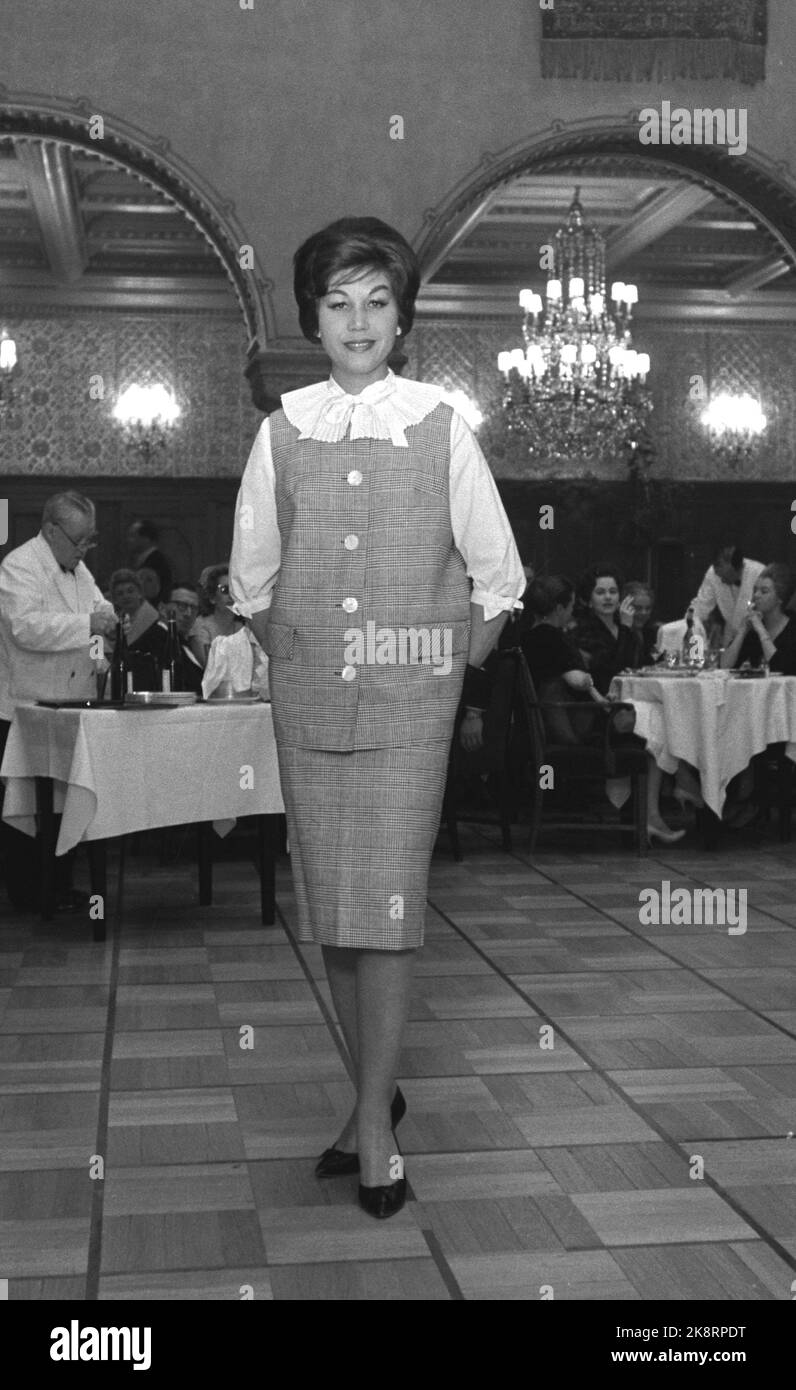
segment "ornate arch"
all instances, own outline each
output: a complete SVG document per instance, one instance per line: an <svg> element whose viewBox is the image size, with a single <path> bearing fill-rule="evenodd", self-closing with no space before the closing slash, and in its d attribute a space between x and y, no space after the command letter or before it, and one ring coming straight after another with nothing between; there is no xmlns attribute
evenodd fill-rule
<svg viewBox="0 0 796 1390"><path fill-rule="evenodd" d="M189 164L176 155L165 137L154 137L102 110L83 96L72 102L34 94L16 98L0 86L0 136L28 136L58 142L97 153L140 176L170 197L193 223L215 251L233 287L243 315L250 342L249 357L263 350L275 333L271 293L274 283L263 276L257 268L243 269L240 263L240 247L252 244L237 219L233 201L222 199ZM101 115L105 132L100 140L91 135L91 122Z"/></svg>
<svg viewBox="0 0 796 1390"><path fill-rule="evenodd" d="M670 168L679 175L710 189L730 195L778 239L791 262L796 266L796 183L787 162L774 163L750 148L743 156L730 155L722 146L642 146L639 142L639 111L635 110L622 117L599 117L569 122L556 121L543 133L535 134L501 154L484 153L477 169L464 178L439 207L426 211L421 232L415 241L425 281L429 279L477 216L491 191L521 174L548 172L565 165L568 171L585 170L594 157L614 156L618 162L631 160Z"/></svg>

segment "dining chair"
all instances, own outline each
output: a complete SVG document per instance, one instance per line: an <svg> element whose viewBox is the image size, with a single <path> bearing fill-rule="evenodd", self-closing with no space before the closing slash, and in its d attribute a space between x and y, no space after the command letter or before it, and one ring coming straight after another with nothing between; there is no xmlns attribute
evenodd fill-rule
<svg viewBox="0 0 796 1390"><path fill-rule="evenodd" d="M614 703L608 708L595 704L587 706L583 700L539 700L532 678L523 654L519 651L518 668L519 711L527 729L534 790L528 851L533 856L543 821L548 830L575 829L618 832L632 835L636 854L641 855L647 850L646 816L647 777L647 754L639 739L618 730L616 716L619 711L633 711L633 706L624 702ZM607 821L603 817L575 812L574 816L551 819L544 815L551 799L557 798L560 806L563 793L583 793L590 783L603 787L607 779L630 778L632 815L627 820ZM586 710L592 730L581 740L565 738L564 733L571 721L582 719Z"/></svg>
<svg viewBox="0 0 796 1390"><path fill-rule="evenodd" d="M461 862L463 857L458 830L459 822L500 826L502 848L509 853L512 848L511 823L517 816L519 793L519 774L522 762L516 744L515 712L517 707L520 651L515 648L493 651L486 664L493 679L489 702L483 716L483 743L480 749L469 752L462 748L459 737L461 717L457 718L451 748L441 818L449 833L455 861Z"/></svg>

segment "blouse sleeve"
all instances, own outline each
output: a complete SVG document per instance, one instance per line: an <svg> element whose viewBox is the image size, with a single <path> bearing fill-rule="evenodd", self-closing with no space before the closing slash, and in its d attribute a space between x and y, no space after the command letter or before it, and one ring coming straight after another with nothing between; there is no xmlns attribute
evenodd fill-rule
<svg viewBox="0 0 796 1390"><path fill-rule="evenodd" d="M475 437L466 422L454 411L452 417L450 443L450 509L452 530L456 545L465 561L468 576L472 582L471 601L483 606L485 620L489 621L503 612L523 608L520 599L527 582L513 534L491 473Z"/></svg>
<svg viewBox="0 0 796 1390"><path fill-rule="evenodd" d="M277 521L274 466L271 452L269 422L267 418L262 424L255 439L242 479L236 505L235 524L230 569L230 584L237 610L245 618L270 607L281 564L281 539Z"/></svg>

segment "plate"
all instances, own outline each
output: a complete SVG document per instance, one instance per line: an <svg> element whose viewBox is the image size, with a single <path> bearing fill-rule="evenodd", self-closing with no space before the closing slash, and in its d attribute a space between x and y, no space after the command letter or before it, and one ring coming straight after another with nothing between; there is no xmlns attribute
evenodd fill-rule
<svg viewBox="0 0 796 1390"><path fill-rule="evenodd" d="M249 705L257 703L266 703L259 694L234 694L218 697L211 695L208 697L205 703L211 706L216 705L228 705L232 704L241 705Z"/></svg>
<svg viewBox="0 0 796 1390"><path fill-rule="evenodd" d="M192 692L142 692L128 693L125 698L124 707L142 708L151 707L172 707L189 706L198 702L198 696Z"/></svg>
<svg viewBox="0 0 796 1390"><path fill-rule="evenodd" d="M44 707L58 709L86 709L117 710L122 708L121 701L102 701L90 698L82 700L37 700L36 705Z"/></svg>

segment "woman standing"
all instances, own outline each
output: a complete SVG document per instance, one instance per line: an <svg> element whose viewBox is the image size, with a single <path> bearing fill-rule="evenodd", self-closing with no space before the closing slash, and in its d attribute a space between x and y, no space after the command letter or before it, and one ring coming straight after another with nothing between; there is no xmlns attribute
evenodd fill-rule
<svg viewBox="0 0 796 1390"><path fill-rule="evenodd" d="M330 986L356 1075L357 1104L335 1145L318 1163L318 1176L360 1172L359 1203L374 1217L389 1217L404 1204L406 1185L394 1130L406 1107L395 1083L416 950L422 945L428 868L438 827L454 720L468 661L469 699L479 698L479 669L525 586L525 576L494 482L468 426L442 399L442 389L397 378L387 366L397 338L411 329L420 273L414 252L400 234L375 218L345 218L309 238L296 253L294 287L302 329L331 358L331 379L287 394L257 435L239 493L231 571L234 596L270 659L271 693L302 940L321 943Z"/></svg>

